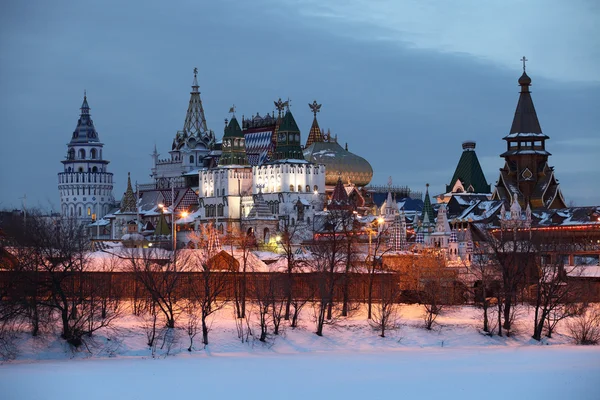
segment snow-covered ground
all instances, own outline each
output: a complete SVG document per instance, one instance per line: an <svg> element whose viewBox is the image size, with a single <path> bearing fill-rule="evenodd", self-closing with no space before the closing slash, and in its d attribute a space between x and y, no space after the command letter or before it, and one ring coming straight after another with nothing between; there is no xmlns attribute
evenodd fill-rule
<svg viewBox="0 0 600 400"><path fill-rule="evenodd" d="M270 337L267 344L251 339L243 344L238 337L231 309L224 309L213 324L208 348L203 349L197 336L194 352L188 352L189 340L184 330L178 328L171 346L160 343L153 356L147 345L142 318L131 316L120 318L115 330L100 332L90 344L90 351L73 352L53 333L48 332L35 340L24 333L18 340L19 354L17 360L0 366L0 399L49 399L78 398L93 399L208 398L315 399L437 398L532 399L600 399L600 346L581 347L572 345L571 338L560 331L551 339L540 344L531 339L529 311L523 308L513 337L509 338L489 337L479 332L479 310L471 307L449 307L439 319L439 324L433 332L422 329L421 306L402 306L402 327L382 338L366 323L364 311L342 322L336 328L325 326L324 337L315 336L309 308L303 315L302 326L296 329L286 328L280 336Z"/></svg>

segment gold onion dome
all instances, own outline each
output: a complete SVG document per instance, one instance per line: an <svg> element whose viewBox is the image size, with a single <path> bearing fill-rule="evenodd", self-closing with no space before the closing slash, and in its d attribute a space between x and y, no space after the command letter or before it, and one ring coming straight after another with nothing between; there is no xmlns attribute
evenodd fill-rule
<svg viewBox="0 0 600 400"><path fill-rule="evenodd" d="M325 135L320 128L316 117L322 106L316 100L308 105L314 116L313 122L311 127L303 153L304 157L307 161L319 164L324 164L326 168L326 172L325 181L326 185L334 186L341 177L343 183L350 182L358 186L365 186L369 184L373 175L373 170L368 161L361 157L349 152L346 144L346 149L342 148L338 143L337 136L333 139L329 130Z"/></svg>
<svg viewBox="0 0 600 400"><path fill-rule="evenodd" d="M367 160L346 150L335 141L330 139L330 141L316 142L304 149L304 156L307 161L320 164L324 164L326 168L326 176L325 181L326 185L335 185L340 176L343 182L350 182L358 186L365 186L369 184L373 175L373 169Z"/></svg>

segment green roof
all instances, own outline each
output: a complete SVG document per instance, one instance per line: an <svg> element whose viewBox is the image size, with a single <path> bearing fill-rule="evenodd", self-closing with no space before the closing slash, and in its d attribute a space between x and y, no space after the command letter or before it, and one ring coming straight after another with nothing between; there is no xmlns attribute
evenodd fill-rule
<svg viewBox="0 0 600 400"><path fill-rule="evenodd" d="M460 180L466 192L481 193L491 193L490 185L488 184L479 162L476 154L473 149L465 149L462 154L451 181L449 185L446 186L446 192L451 192L457 180ZM472 191L468 188L472 186Z"/></svg>
<svg viewBox="0 0 600 400"><path fill-rule="evenodd" d="M244 137L243 133L237 120L234 115L225 130L224 133L224 138L227 137Z"/></svg>
<svg viewBox="0 0 600 400"><path fill-rule="evenodd" d="M427 188L425 196L423 208L421 218L423 222L423 223L428 222L432 224L435 222L435 218L428 191L428 188ZM427 212L427 221L425 221L425 215Z"/></svg>
<svg viewBox="0 0 600 400"><path fill-rule="evenodd" d="M299 132L299 129L292 114L288 109L280 125L278 130L279 132L286 131Z"/></svg>

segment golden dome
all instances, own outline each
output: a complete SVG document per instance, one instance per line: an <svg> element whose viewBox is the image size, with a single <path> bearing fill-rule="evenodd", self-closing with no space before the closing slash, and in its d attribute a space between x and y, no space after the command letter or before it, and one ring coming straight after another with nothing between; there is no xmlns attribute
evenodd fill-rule
<svg viewBox="0 0 600 400"><path fill-rule="evenodd" d="M304 157L307 161L319 164L324 164L326 168L326 185L335 185L340 175L344 183L349 181L358 186L367 186L373 177L373 169L367 160L344 149L336 142L330 141L328 142L314 142L304 150Z"/></svg>

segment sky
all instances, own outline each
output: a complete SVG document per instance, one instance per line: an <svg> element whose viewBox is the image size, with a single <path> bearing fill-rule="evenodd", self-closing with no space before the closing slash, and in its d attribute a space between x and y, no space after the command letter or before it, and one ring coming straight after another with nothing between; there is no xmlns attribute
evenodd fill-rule
<svg viewBox="0 0 600 400"><path fill-rule="evenodd" d="M320 126L338 135L339 141L373 164L375 184L386 184L390 175L394 183L422 191L429 182L432 195L442 193L452 177L465 140L476 140L479 159L489 184L495 184L503 165L504 137L509 131L520 91L516 81L522 72L521 57L526 55L533 99L544 133L549 136L550 161L569 205L600 205L600 23L600 3L592 0L462 1L392 0L293 0L141 2L103 1L7 1L0 5L0 209L19 207L25 194L26 206L59 209L57 180L78 115L85 90L97 130L115 182L114 195L118 200L125 190L127 171L139 183L149 182L154 144L165 158L176 132L183 127L195 66L199 71L198 79L208 125L220 138L229 108L235 103L238 116L273 112L273 100L291 98L291 109L305 139L313 119L308 106L314 99L323 105L318 118Z"/></svg>

